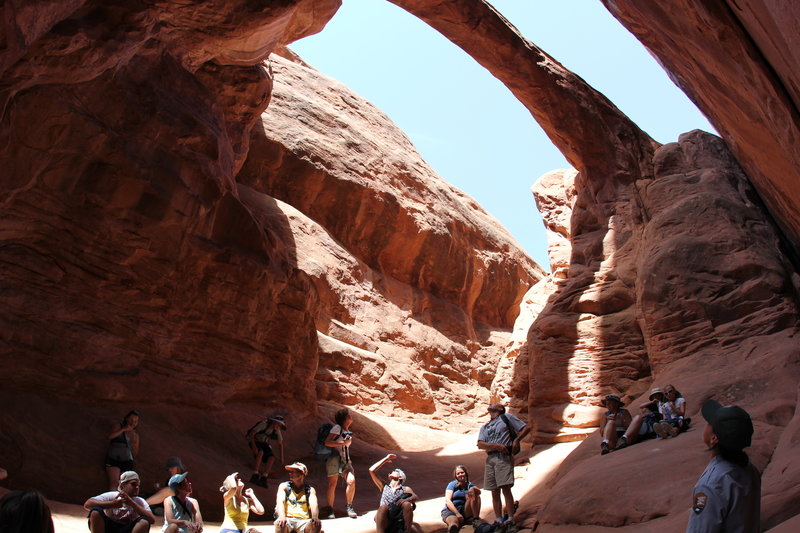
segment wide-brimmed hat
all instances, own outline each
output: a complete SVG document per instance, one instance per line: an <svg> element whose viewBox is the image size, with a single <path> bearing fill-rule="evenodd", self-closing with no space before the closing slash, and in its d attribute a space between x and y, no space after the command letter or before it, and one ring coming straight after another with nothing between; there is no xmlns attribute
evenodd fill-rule
<svg viewBox="0 0 800 533"><path fill-rule="evenodd" d="M754 431L751 418L745 410L738 406L723 406L714 400L708 400L703 405L701 411L704 418L710 424L721 446L734 450L740 450L751 445L752 435Z"/></svg>
<svg viewBox="0 0 800 533"><path fill-rule="evenodd" d="M656 387L657 388L653 388L650 393L649 400L652 401L654 396L657 394L661 394L663 397L664 393L661 389Z"/></svg>
<svg viewBox="0 0 800 533"><path fill-rule="evenodd" d="M608 401L616 401L619 405L621 407L625 405L624 403L618 395L614 394L607 394L604 398L602 402L604 406L606 405Z"/></svg>
<svg viewBox="0 0 800 533"><path fill-rule="evenodd" d="M176 474L170 477L168 482L168 486L172 491L177 493L177 488L186 478L189 472L183 472L185 473Z"/></svg>
<svg viewBox="0 0 800 533"><path fill-rule="evenodd" d="M170 456L167 460L163 469L168 470L171 468L178 468L182 471L186 471L186 468L179 457L175 456Z"/></svg>
<svg viewBox="0 0 800 533"><path fill-rule="evenodd" d="M285 466L285 470L297 470L301 471L304 475L308 475L308 469L305 464L298 462L296 462Z"/></svg>
<svg viewBox="0 0 800 533"><path fill-rule="evenodd" d="M269 421L274 422L279 424L283 430L286 430L287 428L284 417L280 415L276 415L268 419Z"/></svg>

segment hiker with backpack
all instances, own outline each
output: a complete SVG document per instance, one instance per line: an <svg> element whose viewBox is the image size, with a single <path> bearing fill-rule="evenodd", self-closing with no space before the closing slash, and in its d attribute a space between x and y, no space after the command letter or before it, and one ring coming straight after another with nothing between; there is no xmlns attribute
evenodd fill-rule
<svg viewBox="0 0 800 533"><path fill-rule="evenodd" d="M406 476L403 470L396 468L388 474L388 483L384 482L377 474L378 470L398 457L394 454L389 454L370 467L369 473L375 485L381 493L380 502L375 517L376 533L404 533L421 532L419 525L413 522L413 512L416 507L417 496L409 486L405 485Z"/></svg>
<svg viewBox="0 0 800 533"><path fill-rule="evenodd" d="M265 488L268 486L268 477L276 460L275 454L269 441L275 441L278 447L281 463L284 463L284 450L281 430L286 431L284 416L278 416L267 417L250 428L245 434L255 458L254 472L250 478L250 482Z"/></svg>
<svg viewBox="0 0 800 533"><path fill-rule="evenodd" d="M188 477L188 471L180 474L173 475L168 482L168 487L175 494L164 499L164 523L162 533L203 533L203 521L197 500L190 497L192 486Z"/></svg>
<svg viewBox="0 0 800 533"><path fill-rule="evenodd" d="M355 494L355 476L350 454L350 445L352 444L353 434L350 430L353 420L348 408L344 408L337 411L334 418L336 424L331 427L323 445L334 450L326 461L326 473L328 482L327 491L327 499L329 510L327 518L331 519L335 518L334 507L336 486L339 477L344 478L346 483L346 513L351 518L357 518L357 514L353 507L353 502Z"/></svg>
<svg viewBox="0 0 800 533"><path fill-rule="evenodd" d="M480 428L477 447L487 452L484 477L485 489L490 490L492 494L493 507L497 523L503 523L514 524L515 505L512 492L512 488L514 484L514 455L520 451L520 441L530 433L530 428L515 416L511 414L506 414L504 405L497 403L491 403L487 410L491 420ZM505 513L504 515L501 494L505 501Z"/></svg>
<svg viewBox="0 0 800 533"><path fill-rule="evenodd" d="M289 481L280 484L277 492L274 528L276 533L319 533L321 529L318 501L315 489L305 482L305 478L308 473L306 465L298 461L290 465L286 465L285 469L288 473Z"/></svg>

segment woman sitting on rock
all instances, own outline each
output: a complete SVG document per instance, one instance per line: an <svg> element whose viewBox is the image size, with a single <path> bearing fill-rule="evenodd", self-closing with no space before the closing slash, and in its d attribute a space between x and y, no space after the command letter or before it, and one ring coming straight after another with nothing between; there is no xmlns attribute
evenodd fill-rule
<svg viewBox="0 0 800 533"><path fill-rule="evenodd" d="M448 533L456 533L468 522L476 529L481 523L479 516L481 504L481 491L475 484L469 481L469 474L467 468L461 464L454 468L454 480L447 485L445 492L445 507L441 512L442 519L448 527Z"/></svg>
<svg viewBox="0 0 800 533"><path fill-rule="evenodd" d="M662 417L660 413L660 406L664 399L664 393L658 388L652 388L648 401L640 404L640 414L634 416L631 423L623 435L619 439L616 449L621 449L636 442L657 437L654 427L658 424Z"/></svg>
<svg viewBox="0 0 800 533"><path fill-rule="evenodd" d="M671 384L664 387L664 400L660 405L660 411L663 416L663 421L655 425L654 429L659 436L663 438L674 437L680 432L685 431L688 427L691 419L685 418L686 408L686 401L682 394Z"/></svg>
<svg viewBox="0 0 800 533"><path fill-rule="evenodd" d="M256 529L247 527L250 510L259 515L264 514L264 508L251 488L244 490L244 485L237 472L226 477L220 490L223 494L224 512L224 519L220 528L220 533L259 533Z"/></svg>
<svg viewBox="0 0 800 533"><path fill-rule="evenodd" d="M614 394L609 394L604 397L603 403L607 410L601 422L601 434L602 438L601 447L601 455L609 454L610 450L616 448L617 440L624 435L627 429L632 424L632 417L630 413L627 409L622 409L623 403L618 395Z"/></svg>

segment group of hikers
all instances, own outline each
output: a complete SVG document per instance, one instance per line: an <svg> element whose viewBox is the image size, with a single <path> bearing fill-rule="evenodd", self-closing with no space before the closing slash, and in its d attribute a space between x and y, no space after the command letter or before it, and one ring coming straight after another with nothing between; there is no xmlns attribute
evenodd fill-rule
<svg viewBox="0 0 800 533"><path fill-rule="evenodd" d="M723 406L711 399L703 404L701 412L708 424L702 438L712 458L695 487L687 533L728 531L757 532L760 526L760 475L742 449L751 444L753 429L749 414L738 406ZM84 507L89 513L88 523L91 533L145 533L156 520L151 506L163 504L163 533L202 533L204 524L198 501L192 497L192 483L180 458L172 457L166 462L170 475L166 484L146 499L140 496L141 480L133 465L139 437L134 435L140 414L132 410L109 435L110 446L106 464L111 490L85 500ZM489 421L480 428L476 447L486 452L483 488L491 492L495 521L487 522L480 518L481 490L471 480L465 465L455 466L452 479L446 486L441 518L450 533L456 533L467 524L478 533L486 533L514 525L516 506L512 492L514 481L514 457L531 429L497 402L488 406ZM321 517L336 518L333 509L337 479L346 479L346 514L354 519L355 475L349 450L353 437L351 412L346 408L335 412L334 423L322 427L317 442L333 452L325 460L328 508L320 508L316 490L307 483L308 467L299 461L284 466L288 480L278 484L273 529L278 533L321 533ZM689 427L683 397L670 385L663 391L654 388L636 418L630 416L618 395L609 394L602 400L607 409L601 428L603 453L632 444L651 431L666 439ZM369 476L381 494L374 522L377 533L422 533L414 519L417 497L402 469L394 467L383 480L378 471L398 458L391 452L370 467ZM15 491L0 499L0 533L53 533L53 526L48 507L38 491ZM237 472L226 477L220 488L225 513L220 533L259 533L247 524L251 512L262 516L266 511L251 487L247 488ZM279 430L287 428L283 418L275 415L252 427L247 436L256 459L255 471L249 482L263 486L276 458L269 441L277 441L282 464L284 452ZM129 454L119 451L124 439ZM267 440L257 434L267 432ZM660 423L670 426L654 429Z"/></svg>
<svg viewBox="0 0 800 533"><path fill-rule="evenodd" d="M602 402L607 410L601 423L601 454L605 455L614 450L618 450L640 441L655 438L667 438L674 437L688 428L692 419L685 416L687 407L685 397L672 385L666 385L664 389L654 388L650 391L649 400L640 404L640 413L633 417L627 409L623 409L624 404L617 394L607 394Z"/></svg>
<svg viewBox="0 0 800 533"><path fill-rule="evenodd" d="M131 411L108 433L109 447L105 465L110 490L86 500L84 507L89 513L89 529L94 533L145 533L155 521L154 507L163 505L163 533L202 533L203 521L198 501L191 497L192 485L185 467L179 458L170 456L165 467L171 475L165 485L146 497L140 496L141 479L133 467L139 440L136 431L141 415L136 411ZM514 483L514 454L519 452L521 442L529 433L529 427L498 403L492 403L487 410L490 420L480 429L477 446L487 454L484 479L486 489L491 491L496 520L492 524L480 519L481 491L471 480L467 466L456 465L452 479L445 488L445 504L440 514L450 533L454 533L469 524L478 532L492 531L499 524L513 525L516 507L511 489ZM333 519L337 483L340 478L345 482L345 513L352 518L359 516L353 506L356 488L355 473L350 450L353 439L353 415L345 407L335 413L333 423L324 424L318 433L315 455L325 461L327 507L320 506L316 490L307 483L308 467L299 461L284 466L288 479L278 485L273 526L277 533L320 533L322 518ZM396 454L388 454L369 468L369 474L380 494L374 525L378 533L408 533L421 531L413 516L418 497L407 483L406 473L400 468L393 468L383 480L379 475L380 469L397 459ZM247 431L246 437L255 461L253 473L248 481L252 484L267 488L269 475L275 462L285 463L282 431L287 428L284 416L270 416L260 421ZM247 524L250 513L263 515L265 510L252 488L246 488L238 472L227 476L220 488L223 498L224 517L220 533L258 533Z"/></svg>

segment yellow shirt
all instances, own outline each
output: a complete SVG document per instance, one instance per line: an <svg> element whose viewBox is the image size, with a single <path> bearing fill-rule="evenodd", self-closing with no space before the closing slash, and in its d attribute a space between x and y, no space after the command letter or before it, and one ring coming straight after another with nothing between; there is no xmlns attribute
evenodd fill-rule
<svg viewBox="0 0 800 533"><path fill-rule="evenodd" d="M247 529L247 525L249 516L249 502L246 500L237 507L235 495L228 502L225 507L225 516L220 529L234 529L243 530Z"/></svg>
<svg viewBox="0 0 800 533"><path fill-rule="evenodd" d="M307 519L311 518L308 501L308 497L304 487L300 487L300 493L295 492L294 486L289 492L285 499L286 518Z"/></svg>

